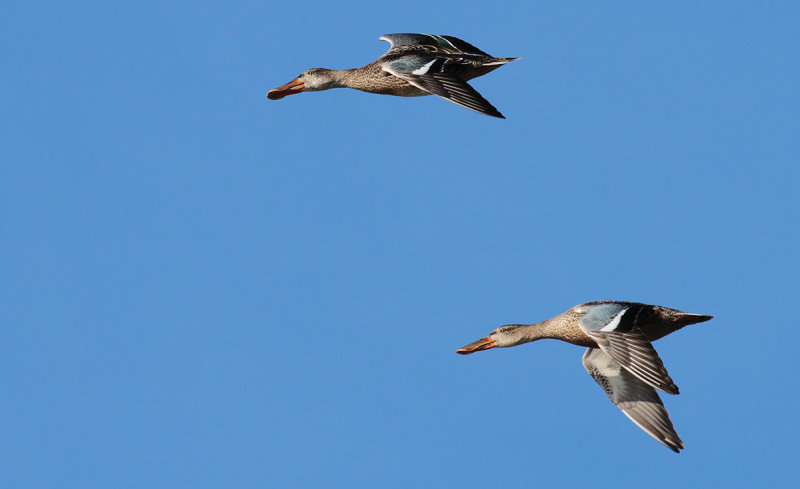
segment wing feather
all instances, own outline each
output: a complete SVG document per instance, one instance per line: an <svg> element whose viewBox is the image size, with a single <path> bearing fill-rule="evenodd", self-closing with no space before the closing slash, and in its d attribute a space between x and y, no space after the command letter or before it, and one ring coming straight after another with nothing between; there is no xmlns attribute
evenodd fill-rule
<svg viewBox="0 0 800 489"><path fill-rule="evenodd" d="M603 389L611 401L630 419L638 426L655 439L677 453L684 448L684 444L676 432L666 409L654 388L648 385L623 367L611 356L602 350L595 348L588 348L582 359L585 368L592 377Z"/></svg>
<svg viewBox="0 0 800 489"><path fill-rule="evenodd" d="M601 349L608 354L624 368L647 384L670 394L678 394L679 390L669 375L655 349L638 327L639 318L644 306L630 303L608 303L588 306L586 312L578 321L579 327L596 342Z"/></svg>
<svg viewBox="0 0 800 489"><path fill-rule="evenodd" d="M390 49L396 48L402 46L430 46L449 53L491 57L490 55L467 42L452 36L442 35L434 35L410 33L396 33L381 36L379 39L389 42L391 46Z"/></svg>
<svg viewBox="0 0 800 489"><path fill-rule="evenodd" d="M418 88L439 96L468 109L484 114L500 118L505 118L496 108L467 83L456 76L445 71L448 64L457 61L451 59L430 57L414 57L412 58L402 58L381 64L384 70L407 81Z"/></svg>

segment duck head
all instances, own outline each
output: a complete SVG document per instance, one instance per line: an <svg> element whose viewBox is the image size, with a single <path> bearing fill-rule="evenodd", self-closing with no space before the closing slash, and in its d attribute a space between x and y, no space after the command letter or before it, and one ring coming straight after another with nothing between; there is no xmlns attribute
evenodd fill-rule
<svg viewBox="0 0 800 489"><path fill-rule="evenodd" d="M291 95L306 91L318 91L338 87L337 80L333 74L334 70L330 70L322 68L313 68L305 71L287 84L271 90L267 94L267 98L273 100L277 100L289 95Z"/></svg>
<svg viewBox="0 0 800 489"><path fill-rule="evenodd" d="M472 353L497 347L510 347L539 339L536 336L531 334L533 330L537 329L538 325L509 324L498 328L486 336L457 350L457 353L467 355Z"/></svg>

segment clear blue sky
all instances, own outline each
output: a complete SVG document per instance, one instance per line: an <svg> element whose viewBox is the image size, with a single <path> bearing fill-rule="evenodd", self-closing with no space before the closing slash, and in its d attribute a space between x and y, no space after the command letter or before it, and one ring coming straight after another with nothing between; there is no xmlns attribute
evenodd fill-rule
<svg viewBox="0 0 800 489"><path fill-rule="evenodd" d="M800 433L796 343L799 266L800 44L797 2L400 2L198 2L6 2L0 9L2 162L0 166L0 368L0 488L380 488L669 487L787 487L800 481L797 440ZM639 300L717 317L655 343L682 395L663 397L687 449L677 456L636 428L609 402L581 366L582 348L552 341L461 357L454 351L504 323L540 321L581 302L598 299ZM508 119L487 118L435 97L407 99L340 90L267 101L264 94L310 67L347 68L371 62L389 47L377 37L396 31L455 35L494 55L523 58L472 82Z"/></svg>

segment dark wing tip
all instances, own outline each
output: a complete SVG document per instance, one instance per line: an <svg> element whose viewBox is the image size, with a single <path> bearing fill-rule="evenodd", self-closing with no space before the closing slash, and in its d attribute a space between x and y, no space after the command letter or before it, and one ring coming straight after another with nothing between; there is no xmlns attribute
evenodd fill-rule
<svg viewBox="0 0 800 489"><path fill-rule="evenodd" d="M676 453L680 453L680 450L685 449L684 442L678 437L675 432L675 439L668 439L658 440L660 441L671 450Z"/></svg>
<svg viewBox="0 0 800 489"><path fill-rule="evenodd" d="M469 54L475 54L477 55L490 57L492 56L473 45L459 38L453 36L445 35L440 36L445 39L462 52Z"/></svg>
<svg viewBox="0 0 800 489"><path fill-rule="evenodd" d="M483 107L483 111L478 112L489 116L490 116L502 119L506 119L506 117L501 113L493 106L489 105L488 107Z"/></svg>
<svg viewBox="0 0 800 489"><path fill-rule="evenodd" d="M487 100L483 96L467 83L455 76L444 73L434 73L428 77L422 76L416 79L423 83L423 88L452 102L479 113L498 118L505 119L505 116L501 113Z"/></svg>

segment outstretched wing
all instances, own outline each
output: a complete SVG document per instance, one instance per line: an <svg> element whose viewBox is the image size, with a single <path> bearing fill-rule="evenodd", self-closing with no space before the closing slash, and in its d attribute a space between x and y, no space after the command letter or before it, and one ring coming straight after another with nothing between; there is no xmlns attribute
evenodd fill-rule
<svg viewBox="0 0 800 489"><path fill-rule="evenodd" d="M384 70L407 81L418 88L439 96L468 109L484 114L500 118L506 118L473 88L454 74L447 72L450 66L459 63L457 59L418 56L404 57L391 61L386 62L381 65Z"/></svg>
<svg viewBox="0 0 800 489"><path fill-rule="evenodd" d="M625 369L609 355L597 348L588 348L583 357L582 362L586 370L603 389L611 401L632 421L651 436L669 448L676 452L684 448L684 444L677 434L669 417L668 413L656 391Z"/></svg>
<svg viewBox="0 0 800 489"><path fill-rule="evenodd" d="M647 384L670 394L678 394L679 390L669 375L656 351L637 326L639 315L643 311L644 305L628 303L605 303L585 306L587 311L578 321L579 327L597 342L598 346L624 368Z"/></svg>
<svg viewBox="0 0 800 489"><path fill-rule="evenodd" d="M490 55L474 46L460 39L450 36L406 33L400 33L396 34L387 34L379 38L392 44L390 49L402 46L411 46L415 45L424 46L431 46L437 49L450 53L456 53L490 57Z"/></svg>

